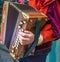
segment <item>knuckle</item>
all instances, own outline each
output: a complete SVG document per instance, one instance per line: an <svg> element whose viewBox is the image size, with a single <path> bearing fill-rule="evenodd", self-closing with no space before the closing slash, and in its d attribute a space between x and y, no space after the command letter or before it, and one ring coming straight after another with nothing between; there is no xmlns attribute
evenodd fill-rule
<svg viewBox="0 0 60 62"><path fill-rule="evenodd" d="M24 45L23 41L22 43L21 41L21 45Z"/></svg>
<svg viewBox="0 0 60 62"><path fill-rule="evenodd" d="M25 42L23 41L21 41L21 45L25 45Z"/></svg>

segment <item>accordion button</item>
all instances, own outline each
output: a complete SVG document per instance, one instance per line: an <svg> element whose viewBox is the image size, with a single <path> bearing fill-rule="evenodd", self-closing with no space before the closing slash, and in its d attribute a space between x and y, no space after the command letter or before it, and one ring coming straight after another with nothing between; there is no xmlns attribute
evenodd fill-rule
<svg viewBox="0 0 60 62"><path fill-rule="evenodd" d="M21 30L20 28L18 33L25 31L21 28Z"/></svg>
<svg viewBox="0 0 60 62"><path fill-rule="evenodd" d="M22 26L18 26L18 29L22 28L20 27Z"/></svg>
<svg viewBox="0 0 60 62"><path fill-rule="evenodd" d="M30 20L30 22L33 22L33 20Z"/></svg>
<svg viewBox="0 0 60 62"><path fill-rule="evenodd" d="M16 46L15 49L16 50L19 48Z"/></svg>
<svg viewBox="0 0 60 62"><path fill-rule="evenodd" d="M23 21L24 25L26 22L27 21Z"/></svg>
<svg viewBox="0 0 60 62"><path fill-rule="evenodd" d="M21 33L22 32L25 30L21 29Z"/></svg>
<svg viewBox="0 0 60 62"><path fill-rule="evenodd" d="M14 48L13 44L12 47L13 48Z"/></svg>
<svg viewBox="0 0 60 62"><path fill-rule="evenodd" d="M22 23L24 22L20 22L20 25L24 24Z"/></svg>
<svg viewBox="0 0 60 62"><path fill-rule="evenodd" d="M13 53L14 51L15 50L10 51Z"/></svg>

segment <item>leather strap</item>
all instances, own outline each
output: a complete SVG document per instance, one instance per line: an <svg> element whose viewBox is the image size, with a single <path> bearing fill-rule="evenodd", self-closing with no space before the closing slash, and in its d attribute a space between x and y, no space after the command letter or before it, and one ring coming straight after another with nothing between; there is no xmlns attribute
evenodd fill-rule
<svg viewBox="0 0 60 62"><path fill-rule="evenodd" d="M40 30L40 21L37 21L36 26L35 37L34 41L30 46L24 57L26 57L30 54L28 53L32 53L31 52L37 45L39 36Z"/></svg>

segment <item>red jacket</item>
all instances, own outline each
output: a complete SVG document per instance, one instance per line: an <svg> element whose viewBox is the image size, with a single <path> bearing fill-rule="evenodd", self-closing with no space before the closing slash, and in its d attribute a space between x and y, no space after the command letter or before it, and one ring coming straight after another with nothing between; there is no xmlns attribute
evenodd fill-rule
<svg viewBox="0 0 60 62"><path fill-rule="evenodd" d="M36 9L38 9L38 11L43 12L45 15L47 13L48 5L55 1L56 0L29 0L29 5ZM44 43L46 42L56 40L54 39L57 39L52 37L53 33L53 31L51 27L52 27L51 24L46 24L46 26L42 29L41 34L43 35ZM32 4L31 5L31 3L32 3Z"/></svg>

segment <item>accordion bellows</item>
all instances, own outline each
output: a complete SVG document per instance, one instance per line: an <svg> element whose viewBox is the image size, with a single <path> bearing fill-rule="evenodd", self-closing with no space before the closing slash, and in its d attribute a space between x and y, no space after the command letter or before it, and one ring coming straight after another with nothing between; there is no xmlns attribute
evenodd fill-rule
<svg viewBox="0 0 60 62"><path fill-rule="evenodd" d="M39 21L37 20L41 21L40 25L41 23L41 30L42 28L46 22L47 20L47 16L44 14L40 12L39 12L35 9L30 6L23 4L11 2L7 2L5 1L3 6L3 10L2 21L2 27L4 24L4 29L1 29L5 31L2 31L3 35L3 41L4 43L8 48L11 54L14 59L21 58L23 57L27 49L27 46L23 46L19 43L16 41L16 39L18 35L17 36L18 26L24 30L29 30L33 32L34 32L35 28L36 21ZM26 24L26 26L24 29L23 25Z"/></svg>

